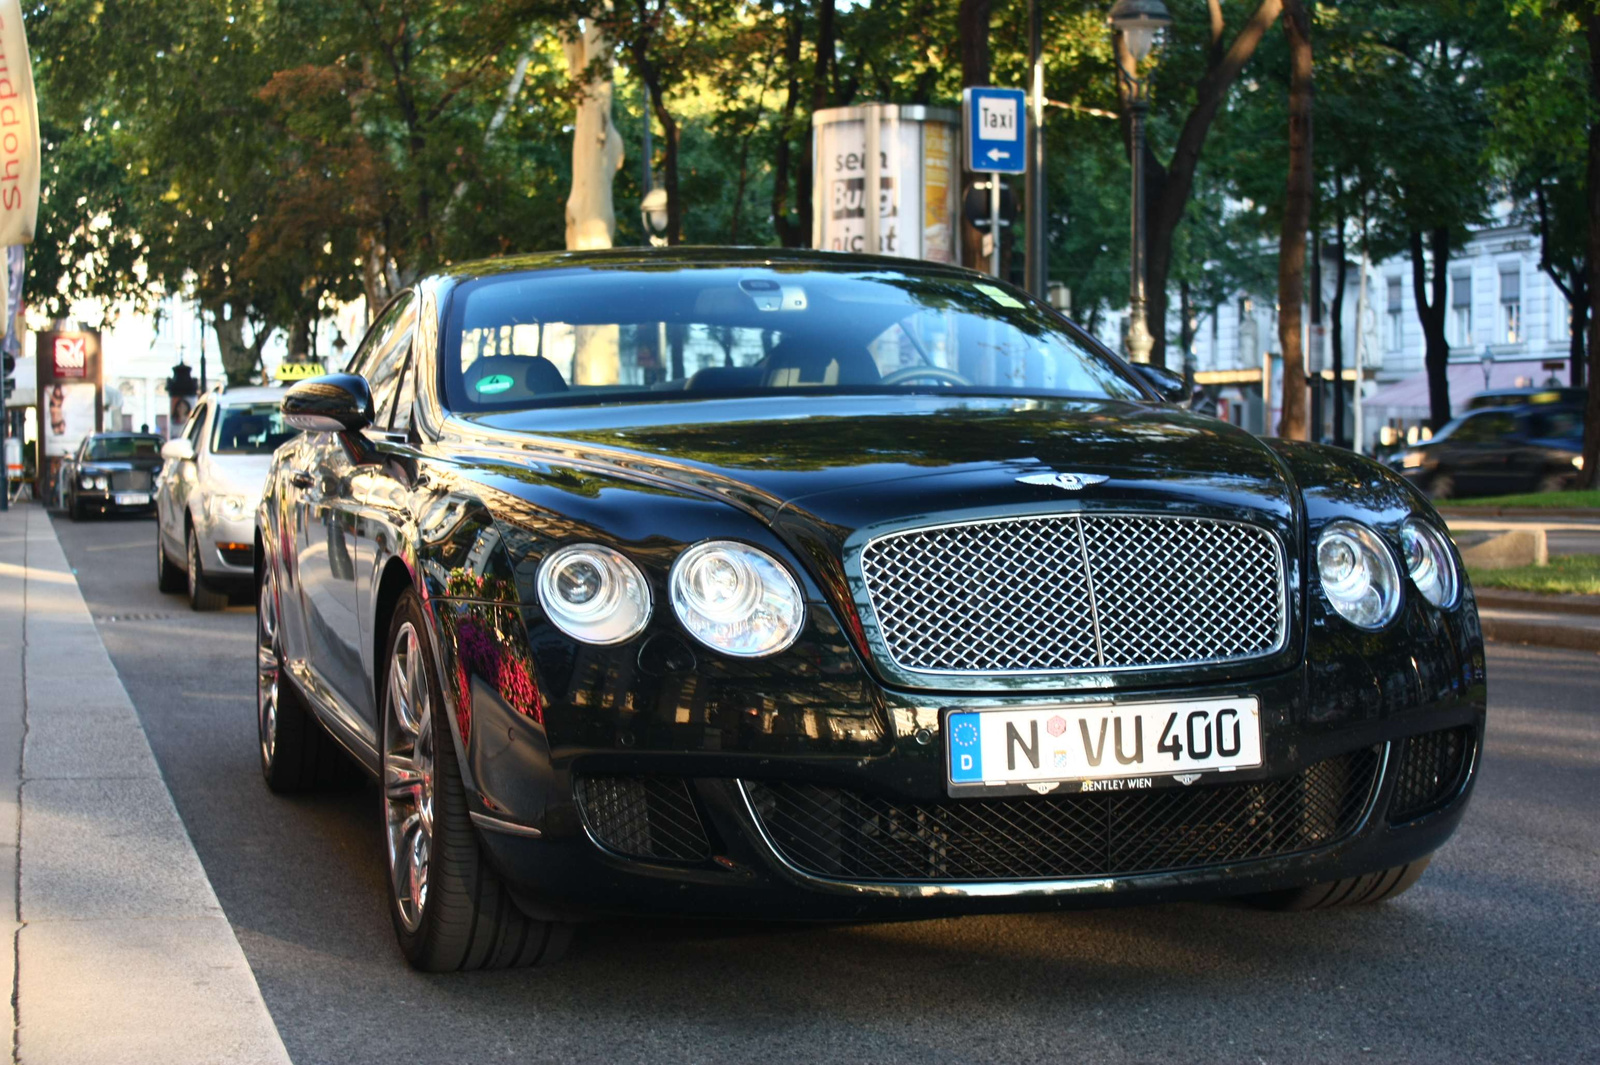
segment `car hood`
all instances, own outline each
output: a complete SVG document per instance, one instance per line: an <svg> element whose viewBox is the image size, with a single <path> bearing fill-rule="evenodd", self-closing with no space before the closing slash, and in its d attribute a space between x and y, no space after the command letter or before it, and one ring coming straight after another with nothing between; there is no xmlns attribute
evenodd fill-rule
<svg viewBox="0 0 1600 1065"><path fill-rule="evenodd" d="M107 460L85 459L81 465L84 470L102 470L106 471L123 470L142 470L154 472L160 469L163 461L156 459Z"/></svg>
<svg viewBox="0 0 1600 1065"><path fill-rule="evenodd" d="M256 501L261 497L273 455L225 455L211 454L206 457L205 467L202 472L202 486L205 490L224 494L244 496Z"/></svg>
<svg viewBox="0 0 1600 1065"><path fill-rule="evenodd" d="M1165 406L1109 400L1053 400L920 396L849 396L845 397L769 397L541 410L468 417L502 442L565 455L573 462L716 494L791 532L798 524L826 527L831 541L886 522L903 523L924 515L1073 509L1079 506L1155 507L1225 512L1282 526L1293 522L1295 495L1282 462L1259 439L1224 422ZM1105 478L1080 490L1018 480L1055 471Z"/></svg>

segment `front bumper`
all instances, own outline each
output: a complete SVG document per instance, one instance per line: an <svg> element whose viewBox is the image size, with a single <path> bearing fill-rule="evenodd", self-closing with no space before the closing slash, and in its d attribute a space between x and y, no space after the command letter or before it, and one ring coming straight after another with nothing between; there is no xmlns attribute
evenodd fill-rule
<svg viewBox="0 0 1600 1065"><path fill-rule="evenodd" d="M254 515L250 513L239 519L231 520L219 517L209 519L202 514L195 517L195 533L203 551L202 568L207 578L250 580L254 578L253 546L255 534Z"/></svg>
<svg viewBox="0 0 1600 1065"><path fill-rule="evenodd" d="M1355 722L1318 724L1317 704L1300 673L1250 685L1276 713L1269 715L1263 768L1211 778L1190 788L1162 779L1149 791L1010 799L976 844L948 835L949 819L964 820L982 800L947 799L939 709L903 700L892 712L897 740L886 754L866 759L592 751L553 758L535 729L525 739L498 714L495 695L475 684L473 734L508 738L492 759L474 758L480 782L474 818L493 862L521 892L531 911L550 914L641 913L815 919L850 919L1103 906L1209 898L1297 887L1376 871L1419 859L1439 848L1459 825L1476 777L1485 719L1480 647L1477 671L1397 713ZM845 846L870 847L922 863L928 875L861 875L873 862L822 867L815 849L796 848L795 838L825 835L826 797L783 825L759 808L764 794L789 788L864 797L879 813L855 825ZM1078 854L1085 840L1118 848L1113 830L1083 832L1083 817L1110 818L1137 807L1166 850L1120 864ZM1286 795L1285 784L1354 759L1371 770L1349 784L1359 801L1336 817ZM989 876L970 856L1009 845L1063 848L1070 875ZM543 810L496 800L524 796L502 771L508 758L542 785ZM1460 741L1459 758L1418 787L1431 768L1417 754L1446 734ZM1064 841L1023 832L1049 804L1077 834ZM685 797L674 810L644 809L646 789L658 786ZM1292 832L1265 846L1238 846L1288 823ZM1217 813L1202 816L1182 812L1191 801ZM624 782L598 796L592 781ZM684 834L698 819L704 844Z"/></svg>
<svg viewBox="0 0 1600 1065"><path fill-rule="evenodd" d="M146 510L153 509L155 505L155 496L153 490L148 489L134 490L112 490L80 489L74 495L80 506L110 511L117 510Z"/></svg>

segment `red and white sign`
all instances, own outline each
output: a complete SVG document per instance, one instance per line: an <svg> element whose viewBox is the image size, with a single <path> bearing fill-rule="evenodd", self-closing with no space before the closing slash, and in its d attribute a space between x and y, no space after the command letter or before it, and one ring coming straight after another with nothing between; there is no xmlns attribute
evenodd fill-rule
<svg viewBox="0 0 1600 1065"><path fill-rule="evenodd" d="M52 350L53 374L55 378L83 378L88 376L88 363L87 338L80 335L59 335L54 338Z"/></svg>

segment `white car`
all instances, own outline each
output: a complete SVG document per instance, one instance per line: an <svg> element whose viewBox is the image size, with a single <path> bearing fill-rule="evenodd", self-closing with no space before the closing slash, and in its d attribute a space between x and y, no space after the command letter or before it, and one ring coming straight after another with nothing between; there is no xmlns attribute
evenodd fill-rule
<svg viewBox="0 0 1600 1065"><path fill-rule="evenodd" d="M187 591L192 608L201 611L219 610L227 604L229 592L252 587L255 513L274 450L297 433L283 422L280 411L282 388L254 387L205 394L197 404L183 434L162 446L163 466L156 489L158 585L163 592Z"/></svg>

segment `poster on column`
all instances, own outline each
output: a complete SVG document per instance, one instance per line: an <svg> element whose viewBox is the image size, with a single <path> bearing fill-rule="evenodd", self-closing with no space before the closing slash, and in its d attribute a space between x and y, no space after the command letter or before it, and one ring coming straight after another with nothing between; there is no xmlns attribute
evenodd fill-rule
<svg viewBox="0 0 1600 1065"><path fill-rule="evenodd" d="M813 217L813 247L835 251L952 262L957 183L954 178L955 113L927 107L873 104L819 111L814 116L816 201ZM877 125L876 161L870 147L872 124Z"/></svg>

